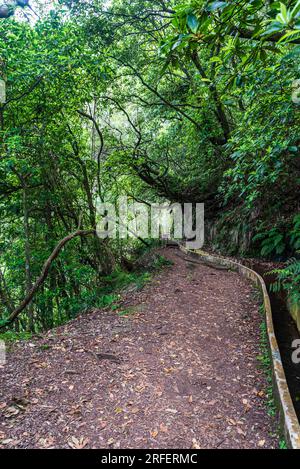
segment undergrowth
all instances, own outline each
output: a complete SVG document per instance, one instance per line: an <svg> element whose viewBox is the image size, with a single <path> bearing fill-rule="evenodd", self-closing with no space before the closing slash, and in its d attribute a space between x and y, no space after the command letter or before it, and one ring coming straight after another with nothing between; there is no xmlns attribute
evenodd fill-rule
<svg viewBox="0 0 300 469"><path fill-rule="evenodd" d="M67 298L64 300L68 302L69 315L56 314L52 327L48 327L48 329L63 325L79 314L88 311L93 308L103 309L104 308L110 308L114 310L118 309L118 302L120 298L120 293L131 286L136 290L141 290L146 284L150 282L154 273L159 271L165 267L173 263L161 255L155 254L152 261L147 267L146 271L141 269L131 272L124 271L118 268L109 275L102 278L100 287L94 286L92 293L87 289L81 293L80 297ZM10 330L0 334L0 340L10 343L20 340L28 340L32 337L32 333L22 331L20 332ZM63 300L61 303L63 310Z"/></svg>
<svg viewBox="0 0 300 469"><path fill-rule="evenodd" d="M289 296L291 301L296 304L300 302L300 259L292 258L285 264L284 268L272 270L269 274L276 274L277 276L276 280L271 286L271 290L274 292L278 292L282 290L287 292Z"/></svg>
<svg viewBox="0 0 300 469"><path fill-rule="evenodd" d="M15 342L21 340L30 340L32 336L33 335L29 332L25 332L5 331L7 332L0 333L0 340L2 340L7 343L10 343Z"/></svg>

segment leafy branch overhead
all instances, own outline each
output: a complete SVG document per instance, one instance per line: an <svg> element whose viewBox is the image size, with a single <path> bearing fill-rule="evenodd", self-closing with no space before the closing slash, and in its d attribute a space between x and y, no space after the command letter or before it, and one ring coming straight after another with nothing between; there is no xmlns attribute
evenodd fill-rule
<svg viewBox="0 0 300 469"><path fill-rule="evenodd" d="M0 120L0 199L1 221L0 246L0 315L4 323L17 310L16 329L37 331L61 324L81 312L105 303L113 295L109 287L112 276L123 276L123 269L131 271L135 259L152 241L140 239L100 239L96 236L77 236L63 247L40 283L42 269L60 241L78 231L95 230L98 222L97 201L116 203L119 196L127 195L131 201L149 204L167 200L181 204L203 202L212 246L228 254L244 254L283 261L299 256L299 184L300 180L299 139L299 107L300 1L285 2L253 0L212 1L192 0L142 0L82 1L62 0L47 8L38 0L33 5L28 2L0 2L0 61L1 93Z"/></svg>

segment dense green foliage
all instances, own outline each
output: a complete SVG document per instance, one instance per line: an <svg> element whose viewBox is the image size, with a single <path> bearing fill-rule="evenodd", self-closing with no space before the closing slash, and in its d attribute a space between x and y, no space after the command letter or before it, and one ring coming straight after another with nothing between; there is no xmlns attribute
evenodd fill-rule
<svg viewBox="0 0 300 469"><path fill-rule="evenodd" d="M296 257L300 244L299 203L300 169L299 148L300 100L298 93L300 42L300 1L287 1L233 0L225 2L194 0L180 2L175 0L116 0L110 1L62 0L50 12L31 22L14 18L0 20L1 78L6 82L6 102L0 107L0 204L1 216L0 245L0 280L1 314L4 318L17 306L40 273L41 267L59 240L79 227L87 229L96 227L96 197L109 202L124 194L136 200L187 202L206 202L207 233L215 247L226 252L281 258ZM94 237L75 239L64 248L39 292L16 326L31 330L51 327L74 316L79 311L97 305L106 277L126 263L137 243L118 240L107 242Z"/></svg>

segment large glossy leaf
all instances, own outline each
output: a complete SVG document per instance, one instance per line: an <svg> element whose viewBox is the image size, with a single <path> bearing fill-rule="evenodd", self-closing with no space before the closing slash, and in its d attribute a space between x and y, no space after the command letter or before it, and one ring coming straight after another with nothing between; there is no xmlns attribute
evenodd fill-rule
<svg viewBox="0 0 300 469"><path fill-rule="evenodd" d="M189 28L190 28L193 33L196 33L198 29L199 25L199 22L195 14L191 13L187 15L187 24Z"/></svg>
<svg viewBox="0 0 300 469"><path fill-rule="evenodd" d="M220 1L215 1L208 5L207 10L212 12L217 10L220 9L224 9L228 4L228 2Z"/></svg>

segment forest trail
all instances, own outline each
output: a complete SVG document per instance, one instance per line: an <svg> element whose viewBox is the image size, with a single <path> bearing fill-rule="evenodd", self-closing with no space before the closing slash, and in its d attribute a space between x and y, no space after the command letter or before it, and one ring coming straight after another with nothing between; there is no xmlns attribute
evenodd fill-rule
<svg viewBox="0 0 300 469"><path fill-rule="evenodd" d="M8 356L8 364L0 370L1 383L0 418L0 447L27 448L266 448L278 447L278 439L275 435L276 423L267 413L266 382L263 372L258 365L261 317L259 311L259 301L252 286L236 273L216 270L207 266L187 262L179 251L166 248L160 252L174 262L172 266L164 268L142 291L126 291L118 311L94 311L31 341L16 344ZM126 315L117 314L125 310Z"/></svg>

